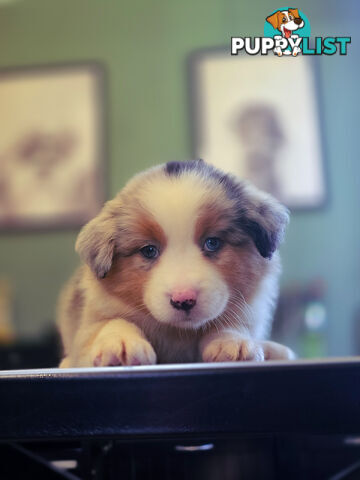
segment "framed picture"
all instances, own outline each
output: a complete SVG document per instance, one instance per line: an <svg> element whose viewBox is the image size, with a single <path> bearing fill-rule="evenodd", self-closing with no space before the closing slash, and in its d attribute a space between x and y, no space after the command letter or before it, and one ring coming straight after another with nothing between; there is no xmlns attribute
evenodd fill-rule
<svg viewBox="0 0 360 480"><path fill-rule="evenodd" d="M270 193L292 209L303 209L321 207L326 198L326 186L324 170L318 100L314 62L305 57L281 58L272 55L255 57L247 56L231 56L227 50L211 50L194 54L190 60L191 101L193 121L194 151L195 156L250 181L260 188Z"/></svg>
<svg viewBox="0 0 360 480"><path fill-rule="evenodd" d="M98 64L77 64L9 69L0 71L0 230L75 227L84 224L98 212L104 200L104 171L105 153L104 144L103 71Z"/></svg>

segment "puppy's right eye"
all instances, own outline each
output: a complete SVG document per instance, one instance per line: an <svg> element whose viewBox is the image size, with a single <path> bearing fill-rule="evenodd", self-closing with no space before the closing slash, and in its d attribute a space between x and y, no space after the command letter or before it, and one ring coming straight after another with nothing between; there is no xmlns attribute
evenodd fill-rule
<svg viewBox="0 0 360 480"><path fill-rule="evenodd" d="M283 23L286 23L287 20L286 17L283 17L282 20Z"/></svg>
<svg viewBox="0 0 360 480"><path fill-rule="evenodd" d="M204 247L203 247L206 252L214 252L218 251L221 247L222 246L222 242L220 238L214 237L210 237L206 239L204 243Z"/></svg>
<svg viewBox="0 0 360 480"><path fill-rule="evenodd" d="M159 251L157 247L153 245L147 245L140 249L141 254L146 258L149 259L154 259L158 257L159 255Z"/></svg>

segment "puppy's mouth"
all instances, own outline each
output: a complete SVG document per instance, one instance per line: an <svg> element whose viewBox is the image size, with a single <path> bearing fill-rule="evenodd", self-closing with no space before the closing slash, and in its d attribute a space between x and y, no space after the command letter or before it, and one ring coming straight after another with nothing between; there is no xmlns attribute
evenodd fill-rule
<svg viewBox="0 0 360 480"><path fill-rule="evenodd" d="M290 37L292 33L292 31L284 27L284 30L283 28L285 38L288 38L286 39L290 38Z"/></svg>
<svg viewBox="0 0 360 480"><path fill-rule="evenodd" d="M152 293L150 289L145 292L144 301L152 317L160 323L167 324L180 329L193 330L197 330L223 313L226 307L229 297L229 293L226 285L219 282L219 285L215 285L214 289L207 290L199 293L194 304L184 305L180 304L179 307L170 302L168 292L159 292L159 297L155 294L147 295L149 291Z"/></svg>
<svg viewBox="0 0 360 480"><path fill-rule="evenodd" d="M181 329L183 328L188 329L196 329L208 321L208 319L204 319L200 316L199 316L194 312L180 312L173 316L171 323L175 326Z"/></svg>
<svg viewBox="0 0 360 480"><path fill-rule="evenodd" d="M195 306L193 311L186 312L178 312L172 316L170 323L174 326L181 329L185 329L196 330L202 327L208 323L213 321L217 318L224 312L226 304L222 305L219 305L218 308L214 308L211 312L197 311Z"/></svg>

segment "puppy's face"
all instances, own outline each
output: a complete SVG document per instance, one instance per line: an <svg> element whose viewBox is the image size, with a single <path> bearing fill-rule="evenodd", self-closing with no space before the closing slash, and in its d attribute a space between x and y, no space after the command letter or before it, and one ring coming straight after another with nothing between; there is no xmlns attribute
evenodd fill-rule
<svg viewBox="0 0 360 480"><path fill-rule="evenodd" d="M271 198L230 177L202 162L170 163L141 174L128 184L118 197L105 206L103 212L83 229L77 243L77 249L107 290L129 304L130 310L141 311L162 323L170 324L179 328L196 329L224 314L230 326L234 314L244 302L250 300L267 268L271 256L280 241L287 218L287 211Z"/></svg>
<svg viewBox="0 0 360 480"><path fill-rule="evenodd" d="M300 17L298 9L294 8L296 9L291 9L282 11L278 11L271 15L272 16L267 17L267 21L276 29L280 31L285 38L289 38L295 30L299 29L304 27L304 20Z"/></svg>

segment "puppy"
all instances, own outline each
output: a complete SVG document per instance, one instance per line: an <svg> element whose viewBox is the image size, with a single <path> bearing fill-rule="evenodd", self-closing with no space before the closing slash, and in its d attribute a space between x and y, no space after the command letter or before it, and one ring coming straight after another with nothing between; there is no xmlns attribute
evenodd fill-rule
<svg viewBox="0 0 360 480"><path fill-rule="evenodd" d="M271 24L273 28L280 31L282 37L287 39L292 38L296 38L299 36L294 34L294 32L299 29L304 27L304 20L300 16L299 12L297 8L290 8L287 10L279 10L274 13L266 18L267 22ZM280 56L283 54L287 55L291 54L290 50L283 50L279 47L274 49L274 53ZM293 56L295 56L302 51L299 46L295 46L292 52ZM273 38L281 38L280 36L276 36Z"/></svg>
<svg viewBox="0 0 360 480"><path fill-rule="evenodd" d="M277 297L280 263L277 251L289 219L287 210L273 198L249 185L199 160L181 163L173 162L152 168L134 177L114 199L106 203L101 212L80 231L75 247L84 263L63 290L58 307L58 323L64 345L64 356L60 367L114 366L119 365L145 365L159 363L230 361L292 358L292 352L284 346L264 340L269 333L273 311Z"/></svg>

